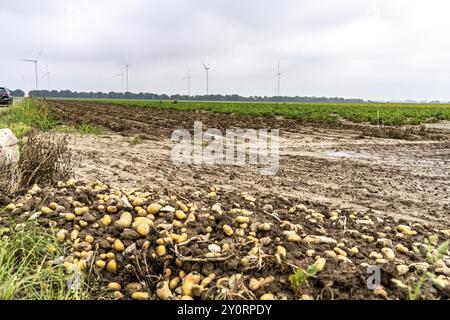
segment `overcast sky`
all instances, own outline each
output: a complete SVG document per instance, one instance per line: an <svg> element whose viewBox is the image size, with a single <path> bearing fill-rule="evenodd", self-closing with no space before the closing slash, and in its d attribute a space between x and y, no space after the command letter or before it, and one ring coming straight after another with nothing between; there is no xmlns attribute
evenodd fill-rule
<svg viewBox="0 0 450 320"><path fill-rule="evenodd" d="M368 99L433 99L450 100L450 1L438 0L205 0L46 0L38 1L0 0L0 84L11 88L34 89L34 67L20 59L35 59L43 49L39 62L39 87L47 90L46 65L50 73L50 89L67 89L81 91L121 91L121 78L112 76L123 71L121 56L132 66L129 70L129 85L132 92L187 93L187 83L183 78L190 68L192 94L205 94L205 74L201 62L210 64L210 93L250 95L276 95L276 66L280 61L282 74L281 95L354 97Z"/></svg>

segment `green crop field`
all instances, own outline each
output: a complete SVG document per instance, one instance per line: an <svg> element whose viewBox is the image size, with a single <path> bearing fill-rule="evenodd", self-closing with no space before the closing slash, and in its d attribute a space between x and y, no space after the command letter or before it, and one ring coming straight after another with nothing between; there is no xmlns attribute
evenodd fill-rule
<svg viewBox="0 0 450 320"><path fill-rule="evenodd" d="M335 123L342 119L358 123L364 123L377 124L379 119L380 124L396 126L403 125L417 125L423 123L437 122L441 120L450 120L450 104L444 104L371 103L281 103L235 102L210 102L188 101L170 101L103 99L67 99L73 101L92 102L123 105L174 109L188 111L206 111L222 113L232 113L245 115L271 117L280 116L291 119L299 119L306 122L327 123Z"/></svg>

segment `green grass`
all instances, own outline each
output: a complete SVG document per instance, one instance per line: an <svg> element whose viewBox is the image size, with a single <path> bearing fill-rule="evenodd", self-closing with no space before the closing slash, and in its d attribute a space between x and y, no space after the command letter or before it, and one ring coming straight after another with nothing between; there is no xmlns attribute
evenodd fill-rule
<svg viewBox="0 0 450 320"><path fill-rule="evenodd" d="M133 146L141 144L143 142L143 138L142 137L138 135L139 136L132 137L130 141L130 144Z"/></svg>
<svg viewBox="0 0 450 320"><path fill-rule="evenodd" d="M403 103L285 103L221 102L171 101L136 100L108 99L67 99L77 101L89 101L107 104L118 104L122 105L148 107L186 111L207 111L221 113L232 113L244 115L270 117L281 116L290 119L296 119L313 123L335 123L342 119L358 123L369 123L374 125L378 123L377 111L380 116L380 124L396 126L403 125L416 125L424 123L437 122L441 120L450 120L450 104L425 104Z"/></svg>
<svg viewBox="0 0 450 320"><path fill-rule="evenodd" d="M67 284L73 280L73 274L67 274L60 260L64 255L63 249L59 247L51 230L36 226L32 224L18 225L9 228L0 228L0 300L20 299L33 300L75 300L91 298L91 291L88 287L85 278L81 277L78 287L69 288Z"/></svg>
<svg viewBox="0 0 450 320"><path fill-rule="evenodd" d="M55 128L59 123L59 122L51 118L45 107L39 107L31 98L26 98L18 103L14 104L6 109L1 110L0 115L0 128L10 128L17 137L19 138L26 134L30 129L35 128L43 130L47 130Z"/></svg>
<svg viewBox="0 0 450 320"><path fill-rule="evenodd" d="M84 124L80 124L75 127L75 131L83 135L89 134L94 135L99 135L103 133L103 130L99 127L91 124L87 124L83 123Z"/></svg>

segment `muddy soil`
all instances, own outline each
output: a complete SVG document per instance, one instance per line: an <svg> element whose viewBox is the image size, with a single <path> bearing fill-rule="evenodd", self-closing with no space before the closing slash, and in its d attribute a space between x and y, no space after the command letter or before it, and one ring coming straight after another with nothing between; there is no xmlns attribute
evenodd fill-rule
<svg viewBox="0 0 450 320"><path fill-rule="evenodd" d="M330 126L305 124L293 120L258 118L200 112L190 112L162 109L131 107L90 103L49 101L48 105L55 116L69 124L89 122L106 128L108 133L100 136L79 136L72 142L72 147L82 161L76 172L77 177L87 180L98 179L121 187L162 187L188 189L213 185L229 190L251 191L260 194L270 194L274 192L301 200L325 205L334 208L369 210L379 214L421 222L449 224L450 200L448 193L450 189L450 132L446 126L395 128L377 128L346 124ZM170 158L171 150L175 143L170 140L171 132L179 127L192 131L194 121L202 121L204 128L217 128L223 132L229 128L279 128L281 133L281 147L280 168L276 176L263 176L257 166L195 165L174 166ZM136 135L145 138L137 144L131 143Z"/></svg>

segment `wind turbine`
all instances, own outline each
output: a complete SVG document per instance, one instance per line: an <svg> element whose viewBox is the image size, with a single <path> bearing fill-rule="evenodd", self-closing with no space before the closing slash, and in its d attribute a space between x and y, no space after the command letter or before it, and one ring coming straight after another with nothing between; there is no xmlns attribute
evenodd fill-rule
<svg viewBox="0 0 450 320"><path fill-rule="evenodd" d="M128 68L132 66L133 65L127 64L125 65L126 73L126 89L128 93L129 91L129 87L128 72Z"/></svg>
<svg viewBox="0 0 450 320"><path fill-rule="evenodd" d="M188 70L188 75L182 79L185 80L187 79L188 87L188 96L192 95L190 93L190 81L191 79L190 70Z"/></svg>
<svg viewBox="0 0 450 320"><path fill-rule="evenodd" d="M277 87L277 96L280 97L280 78L282 74L280 71L280 63L278 63L277 72L274 76L275 77L277 77L278 86Z"/></svg>
<svg viewBox="0 0 450 320"><path fill-rule="evenodd" d="M114 75L113 76L113 77L117 77L120 76L121 78L121 82L122 92L124 92L124 72L121 72L121 73Z"/></svg>
<svg viewBox="0 0 450 320"><path fill-rule="evenodd" d="M211 69L210 66L205 65L202 61L203 68L204 66L206 73L206 90L208 96L209 94L209 70Z"/></svg>
<svg viewBox="0 0 450 320"><path fill-rule="evenodd" d="M34 63L35 71L35 78L36 90L38 90L38 60L41 55L43 51L43 48L38 54L37 59L22 59L21 61L27 62L31 62Z"/></svg>
<svg viewBox="0 0 450 320"><path fill-rule="evenodd" d="M129 82L128 78L129 80L128 73L128 68L132 66L132 65L126 63L124 59L123 58L122 56L122 61L124 65L125 69L126 81L126 91L129 92Z"/></svg>

